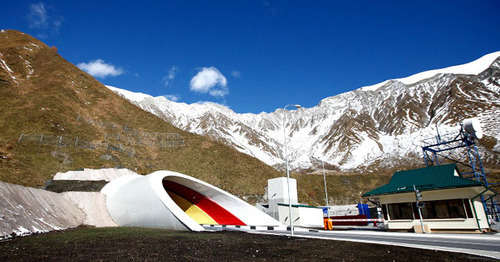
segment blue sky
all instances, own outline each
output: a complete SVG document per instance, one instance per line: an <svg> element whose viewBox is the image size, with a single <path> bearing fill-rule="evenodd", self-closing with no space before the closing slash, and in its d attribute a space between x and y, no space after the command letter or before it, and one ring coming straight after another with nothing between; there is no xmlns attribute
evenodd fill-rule
<svg viewBox="0 0 500 262"><path fill-rule="evenodd" d="M282 0L244 1L89 1L7 1L0 10L0 28L20 30L38 38L50 46L56 46L64 58L95 75L102 83L133 91L146 93L155 96L165 96L187 103L210 101L226 105L238 113L270 112L291 103L313 108L324 98L389 79L405 77L420 72L469 62L489 53L500 50L500 1L301 1Z"/></svg>

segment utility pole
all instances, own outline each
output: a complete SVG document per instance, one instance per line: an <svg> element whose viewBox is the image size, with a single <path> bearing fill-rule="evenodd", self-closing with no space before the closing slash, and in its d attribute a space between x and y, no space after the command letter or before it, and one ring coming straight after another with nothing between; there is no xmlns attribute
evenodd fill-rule
<svg viewBox="0 0 500 262"><path fill-rule="evenodd" d="M302 107L299 105L295 105L291 104L284 107L283 114L283 123L284 143L284 148L286 164L287 183L288 191L288 195L289 213L290 225L291 237L295 236L294 235L294 228L292 214L292 207L290 189L290 183L289 166L287 148L287 137L285 125L286 112L286 108L290 106L290 107L294 107L298 109Z"/></svg>
<svg viewBox="0 0 500 262"><path fill-rule="evenodd" d="M421 194L420 190L417 190L415 185L413 185L414 190L416 198L416 207L417 205L420 220L422 231L424 234L426 233L423 222L421 210L421 205L419 201L421 198L422 200L422 192Z"/></svg>
<svg viewBox="0 0 500 262"><path fill-rule="evenodd" d="M324 165L324 161L322 161L323 173L324 178L325 194L325 203L328 211L329 207L329 204L327 191L326 174Z"/></svg>

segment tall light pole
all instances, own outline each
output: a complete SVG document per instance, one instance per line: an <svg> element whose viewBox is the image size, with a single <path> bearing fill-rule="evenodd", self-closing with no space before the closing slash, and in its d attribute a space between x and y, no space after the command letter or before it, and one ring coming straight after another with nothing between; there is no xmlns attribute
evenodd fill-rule
<svg viewBox="0 0 500 262"><path fill-rule="evenodd" d="M286 110L287 107L294 107L298 109L302 107L301 106L297 104L289 104L284 107L283 118L283 123L284 143L284 148L286 164L287 183L288 191L289 212L290 229L291 231L291 237L293 237L294 233L293 221L292 216L292 207L291 200L290 185L289 166L287 150L287 138L285 126Z"/></svg>
<svg viewBox="0 0 500 262"><path fill-rule="evenodd" d="M325 202L327 209L327 215L328 217L329 204L327 191L326 174L324 165L324 161L322 160L323 173L324 179L325 195Z"/></svg>

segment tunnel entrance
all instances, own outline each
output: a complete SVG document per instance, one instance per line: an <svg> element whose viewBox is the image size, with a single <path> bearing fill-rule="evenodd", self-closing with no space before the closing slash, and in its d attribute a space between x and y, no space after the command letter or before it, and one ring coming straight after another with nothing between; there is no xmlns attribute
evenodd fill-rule
<svg viewBox="0 0 500 262"><path fill-rule="evenodd" d="M246 225L243 222L231 213L214 201L194 190L178 183L171 181L163 180L163 186L165 190L175 203L190 217L199 224L214 225Z"/></svg>

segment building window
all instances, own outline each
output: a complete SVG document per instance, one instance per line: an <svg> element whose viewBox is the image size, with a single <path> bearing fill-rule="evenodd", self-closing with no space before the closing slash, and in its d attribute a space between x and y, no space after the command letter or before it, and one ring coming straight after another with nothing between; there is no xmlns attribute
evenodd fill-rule
<svg viewBox="0 0 500 262"><path fill-rule="evenodd" d="M385 220L389 220L388 219L387 204L383 204L385 205L382 205L383 215Z"/></svg>
<svg viewBox="0 0 500 262"><path fill-rule="evenodd" d="M398 203L396 204L388 204L389 214L391 220L402 219L413 219L413 215L412 204L410 203Z"/></svg>
<svg viewBox="0 0 500 262"><path fill-rule="evenodd" d="M424 219L434 219L455 218L467 218L466 211L464 207L464 203L463 199L454 199L452 200L425 201L424 202L424 208L422 208L422 215Z"/></svg>
<svg viewBox="0 0 500 262"><path fill-rule="evenodd" d="M436 219L459 218L473 218L469 199L453 199L450 200L424 201L421 210L423 220L424 219ZM415 202L410 203L399 203L383 205L384 217L387 221L387 212L389 215L390 220L407 219L419 219L418 209Z"/></svg>
<svg viewBox="0 0 500 262"><path fill-rule="evenodd" d="M442 200L438 201L433 201L434 214L435 218L448 218L452 217L450 214L448 206L448 201L446 200Z"/></svg>
<svg viewBox="0 0 500 262"><path fill-rule="evenodd" d="M472 218L474 217L472 213L471 206L471 201L468 199L463 199L464 204L466 212L468 218Z"/></svg>
<svg viewBox="0 0 500 262"><path fill-rule="evenodd" d="M464 208L464 206L463 199L456 199L454 200L450 200L448 201L448 205L449 213L450 217L457 218L467 218Z"/></svg>

